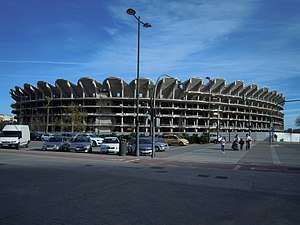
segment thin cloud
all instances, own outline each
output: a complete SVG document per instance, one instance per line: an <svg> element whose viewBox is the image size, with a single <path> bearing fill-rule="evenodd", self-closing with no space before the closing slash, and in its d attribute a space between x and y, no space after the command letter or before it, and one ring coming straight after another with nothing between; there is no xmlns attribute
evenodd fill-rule
<svg viewBox="0 0 300 225"><path fill-rule="evenodd" d="M87 63L71 62L67 62L51 61L26 61L10 60L0 60L0 63L21 63L38 64L51 64L68 65L86 65Z"/></svg>
<svg viewBox="0 0 300 225"><path fill-rule="evenodd" d="M243 21L253 14L254 6L251 2L221 1L214 2L208 1L187 1L183 2L177 1L152 1L151 4L143 4L147 1L142 1L135 5L137 14L142 13L142 20L150 23L153 27L149 29L142 29L141 33L142 37L141 44L141 63L145 62L145 69L150 73L169 70L169 68L178 68L178 62L186 61L185 70L189 70L189 63L194 63L200 60L194 58L193 60L192 55L203 51L213 46L228 35L243 26ZM135 62L136 54L136 24L134 19L125 14L125 10L128 6L121 3L118 7L114 7L110 9L112 16L116 22L116 26L120 29L106 28L104 29L111 34L112 40L111 45L101 46L98 52L91 61L98 66L100 62L105 65L107 60L111 64L111 58L116 65L126 62ZM124 30L132 29L132 32L124 32Z"/></svg>

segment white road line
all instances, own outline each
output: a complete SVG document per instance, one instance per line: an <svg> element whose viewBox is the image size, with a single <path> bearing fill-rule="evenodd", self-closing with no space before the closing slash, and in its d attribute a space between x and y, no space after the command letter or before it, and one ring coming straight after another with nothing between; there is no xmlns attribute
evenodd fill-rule
<svg viewBox="0 0 300 225"><path fill-rule="evenodd" d="M108 158L105 160L110 161L124 161L124 159L120 159L112 158Z"/></svg>
<svg viewBox="0 0 300 225"><path fill-rule="evenodd" d="M271 145L270 149L273 162L275 165L281 165L281 163L276 152L273 145L272 147Z"/></svg>
<svg viewBox="0 0 300 225"><path fill-rule="evenodd" d="M134 159L132 160L127 160L123 162L132 162L140 160L141 159Z"/></svg>

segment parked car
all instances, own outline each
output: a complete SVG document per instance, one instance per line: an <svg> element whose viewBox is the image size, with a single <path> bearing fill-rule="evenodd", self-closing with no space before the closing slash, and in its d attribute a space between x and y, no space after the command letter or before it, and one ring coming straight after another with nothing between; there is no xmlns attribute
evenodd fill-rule
<svg viewBox="0 0 300 225"><path fill-rule="evenodd" d="M176 135L172 135L168 134L170 135L159 135L158 137L159 139L163 139L167 144L168 142L168 145L179 145L181 146L190 144L188 143L190 142L186 139L182 138L180 138Z"/></svg>
<svg viewBox="0 0 300 225"><path fill-rule="evenodd" d="M216 144L220 142L222 138L221 135L213 134L215 133L210 133L210 142L215 143Z"/></svg>
<svg viewBox="0 0 300 225"><path fill-rule="evenodd" d="M155 151L159 152L160 151L164 151L169 150L169 147L168 143L166 143L163 139L159 140L161 139L156 139L155 142Z"/></svg>
<svg viewBox="0 0 300 225"><path fill-rule="evenodd" d="M42 134L42 133L35 132L31 132L30 135L30 140L35 141L41 141L42 139L41 140Z"/></svg>
<svg viewBox="0 0 300 225"><path fill-rule="evenodd" d="M70 143L67 138L58 136L52 136L54 137L50 137L47 141L45 141L42 147L42 150L46 150L63 151L68 151L69 149Z"/></svg>
<svg viewBox="0 0 300 225"><path fill-rule="evenodd" d="M115 154L119 153L120 142L118 138L116 137L105 137L101 145L100 146L100 152L103 153L117 153Z"/></svg>
<svg viewBox="0 0 300 225"><path fill-rule="evenodd" d="M46 141L51 137L54 135L50 133L44 133L46 134L42 134L41 139L42 141Z"/></svg>
<svg viewBox="0 0 300 225"><path fill-rule="evenodd" d="M152 142L150 138L144 137L140 137L139 140L139 148L140 154L151 154L152 152ZM131 154L135 154L136 152L136 138L132 138L128 145L128 153Z"/></svg>
<svg viewBox="0 0 300 225"><path fill-rule="evenodd" d="M92 143L92 145L93 147L100 146L104 139L100 137L96 136L98 135L93 134L79 133L80 134L76 134L75 138L78 137L89 137L91 139Z"/></svg>
<svg viewBox="0 0 300 225"><path fill-rule="evenodd" d="M79 151L87 152L91 153L92 151L92 142L90 138L91 137L83 136L77 136L79 137L75 137L70 143L69 150L72 151L76 152Z"/></svg>
<svg viewBox="0 0 300 225"><path fill-rule="evenodd" d="M60 136L64 137L69 141L70 141L77 135L75 133L71 132L58 132L52 135L56 136Z"/></svg>

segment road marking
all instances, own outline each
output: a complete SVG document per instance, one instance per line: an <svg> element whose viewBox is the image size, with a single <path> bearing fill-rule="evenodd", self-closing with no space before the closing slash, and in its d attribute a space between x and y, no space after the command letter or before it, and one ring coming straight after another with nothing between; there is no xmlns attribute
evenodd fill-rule
<svg viewBox="0 0 300 225"><path fill-rule="evenodd" d="M235 170L239 170L241 166L242 165L237 165L232 169Z"/></svg>
<svg viewBox="0 0 300 225"><path fill-rule="evenodd" d="M120 159L112 158L108 158L105 160L110 161L124 161L124 159Z"/></svg>
<svg viewBox="0 0 300 225"><path fill-rule="evenodd" d="M132 160L127 160L123 162L134 162L139 160L141 159L134 159Z"/></svg>
<svg viewBox="0 0 300 225"><path fill-rule="evenodd" d="M271 152L272 159L274 164L277 165L281 165L281 163L276 152L274 148L274 146L269 147L272 149L270 150Z"/></svg>

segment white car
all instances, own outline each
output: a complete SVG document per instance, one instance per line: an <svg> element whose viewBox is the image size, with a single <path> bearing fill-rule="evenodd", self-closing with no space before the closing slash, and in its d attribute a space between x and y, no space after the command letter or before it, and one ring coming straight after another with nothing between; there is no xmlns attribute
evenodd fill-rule
<svg viewBox="0 0 300 225"><path fill-rule="evenodd" d="M93 147L100 146L104 139L95 135L96 134L90 134L80 133L76 135L75 138L80 136L81 137L89 137L92 143L92 145Z"/></svg>
<svg viewBox="0 0 300 225"><path fill-rule="evenodd" d="M53 137L53 134L49 133L46 133L42 135L41 138L42 141L46 141L50 138Z"/></svg>
<svg viewBox="0 0 300 225"><path fill-rule="evenodd" d="M102 144L101 144L100 148L100 152L103 153L113 153L118 154L119 152L119 148L120 142L118 138L116 137L105 137Z"/></svg>
<svg viewBox="0 0 300 225"><path fill-rule="evenodd" d="M216 144L220 142L222 138L222 137L223 136L212 133L210 133L210 142L212 142Z"/></svg>

